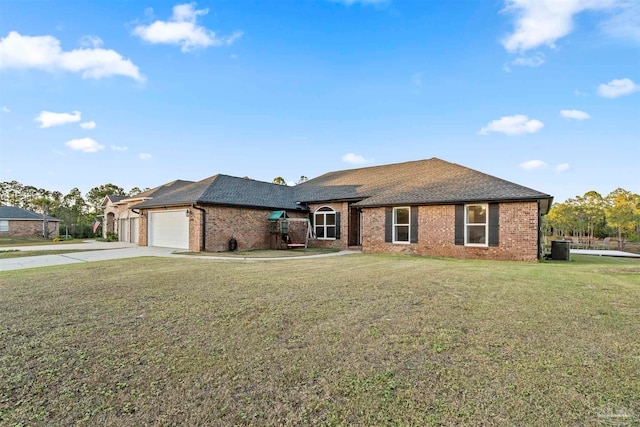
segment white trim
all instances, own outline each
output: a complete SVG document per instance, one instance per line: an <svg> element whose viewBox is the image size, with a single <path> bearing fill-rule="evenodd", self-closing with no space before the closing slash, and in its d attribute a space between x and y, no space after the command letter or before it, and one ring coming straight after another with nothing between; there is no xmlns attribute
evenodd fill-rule
<svg viewBox="0 0 640 427"><path fill-rule="evenodd" d="M474 203L470 204L464 204L464 245L471 247L488 247L489 233L489 207L488 203ZM467 231L469 226L478 227L484 226L485 230L485 243L468 243L468 235ZM468 208L472 206L480 206L485 208L485 223L468 223Z"/></svg>
<svg viewBox="0 0 640 427"><path fill-rule="evenodd" d="M335 209L330 206L321 206L316 209L313 215L314 215L314 219L313 224L314 233L316 236L316 240L336 240L336 237L317 237L318 233L316 231L316 227L318 226L317 221L317 215L321 215L324 216L324 224L321 226L325 229L323 234L326 236L328 227L333 227L334 231L334 236L338 235L337 234L336 213ZM334 225L327 226L326 222L326 218L327 214L334 214ZM325 208L330 209L332 212L326 211L318 213L320 210Z"/></svg>
<svg viewBox="0 0 640 427"><path fill-rule="evenodd" d="M394 207L392 213L392 243L397 244L411 244L411 207L407 206L402 206L400 207ZM408 221L405 225L404 223L400 224L396 224L396 210L400 209L406 209L408 212ZM396 239L396 226L406 226L408 231L407 236L407 241L402 240L402 241Z"/></svg>

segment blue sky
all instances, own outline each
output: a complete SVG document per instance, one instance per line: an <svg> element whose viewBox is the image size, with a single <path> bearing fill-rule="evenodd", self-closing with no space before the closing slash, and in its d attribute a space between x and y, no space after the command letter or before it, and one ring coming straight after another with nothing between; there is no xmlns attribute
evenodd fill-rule
<svg viewBox="0 0 640 427"><path fill-rule="evenodd" d="M640 2L624 0L403 1L397 0L242 0L185 2L103 1L3 1L0 9L0 181L16 180L24 184L65 192L76 186L84 192L108 181L126 189L152 187L177 179L198 180L219 173L270 181L278 175L293 183L302 175L311 178L333 170L439 157L554 195L558 202L594 189L605 195L619 186L640 194Z"/></svg>

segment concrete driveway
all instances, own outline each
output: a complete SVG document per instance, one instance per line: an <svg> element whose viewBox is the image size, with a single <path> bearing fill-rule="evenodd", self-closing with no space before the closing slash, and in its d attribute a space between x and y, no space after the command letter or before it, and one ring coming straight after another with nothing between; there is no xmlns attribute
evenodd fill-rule
<svg viewBox="0 0 640 427"><path fill-rule="evenodd" d="M98 261L142 257L147 256L198 259L253 262L266 261L280 261L337 256L360 253L360 251L347 250L331 253L292 257L264 258L248 258L240 257L236 258L226 257L187 255L174 254L173 252L182 252L186 249L154 247L143 247L123 242L108 242L86 241L81 243L54 245L30 246L0 247L0 250L42 251L47 250L79 250L81 251L67 254L34 256L27 257L0 259L0 272L14 270ZM82 252L83 248L88 252Z"/></svg>
<svg viewBox="0 0 640 427"><path fill-rule="evenodd" d="M134 244L119 242L99 242L91 241L86 243L54 245L30 246L2 247L0 250L8 250L15 249L25 251L60 250L87 250L87 252L75 252L67 254L34 256L27 257L0 259L0 271L5 271L39 267L98 261L150 256L169 256L175 251L181 251L184 249L152 247L140 247Z"/></svg>

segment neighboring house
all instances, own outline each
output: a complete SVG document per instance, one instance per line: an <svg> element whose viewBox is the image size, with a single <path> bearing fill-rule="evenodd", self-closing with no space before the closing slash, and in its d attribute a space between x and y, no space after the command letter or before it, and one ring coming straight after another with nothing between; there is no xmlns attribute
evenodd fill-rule
<svg viewBox="0 0 640 427"><path fill-rule="evenodd" d="M10 206L0 206L0 237L43 237L43 215L21 208ZM48 237L53 238L59 236L59 228L60 220L49 216L47 217Z"/></svg>
<svg viewBox="0 0 640 427"><path fill-rule="evenodd" d="M135 243L139 243L139 213L131 207L153 197L161 196L166 193L180 188L185 185L193 183L189 181L176 180L161 186L145 191L133 196L125 196L109 195L104 198L102 205L104 209L104 214L102 232L105 239L108 233L116 233L119 241Z"/></svg>
<svg viewBox="0 0 640 427"><path fill-rule="evenodd" d="M229 239L235 238L239 249L263 249L274 247L267 219L273 210L285 211L289 217L309 217L316 237L309 246L338 248L361 247L364 253L399 253L449 257L534 261L541 255L540 228L541 216L547 213L553 200L552 196L452 163L433 158L424 160L331 172L293 187L222 175L216 175L198 182L185 184L155 195L148 194L143 202L126 205L126 209L139 217L139 245L176 247L197 251L227 251ZM299 227L290 231L293 242L304 240L304 230Z"/></svg>

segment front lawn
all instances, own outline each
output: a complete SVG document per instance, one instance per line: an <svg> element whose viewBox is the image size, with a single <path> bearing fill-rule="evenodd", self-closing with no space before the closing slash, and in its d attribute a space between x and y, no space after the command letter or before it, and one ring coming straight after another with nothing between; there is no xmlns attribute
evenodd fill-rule
<svg viewBox="0 0 640 427"><path fill-rule="evenodd" d="M572 262L523 263L455 260L400 256L354 255L307 260L234 262L197 259L141 258L0 273L0 425L327 425L637 425L640 421L640 264L637 260L576 256Z"/></svg>

